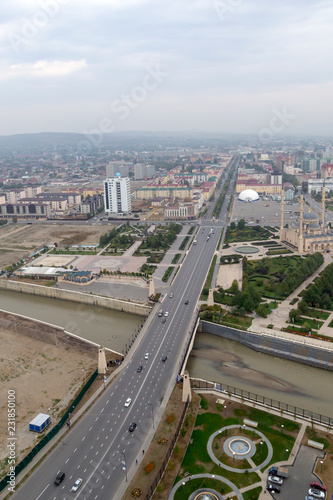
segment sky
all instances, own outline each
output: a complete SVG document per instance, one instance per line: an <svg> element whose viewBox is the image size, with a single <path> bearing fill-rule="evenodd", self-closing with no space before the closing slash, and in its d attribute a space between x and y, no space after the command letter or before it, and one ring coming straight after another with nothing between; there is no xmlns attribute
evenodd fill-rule
<svg viewBox="0 0 333 500"><path fill-rule="evenodd" d="M138 130L149 131L192 131L257 134L262 139L287 135L333 135L333 71L332 58L333 36L333 4L330 0L27 0L11 0L1 4L0 37L0 135L41 132L105 133Z"/></svg>

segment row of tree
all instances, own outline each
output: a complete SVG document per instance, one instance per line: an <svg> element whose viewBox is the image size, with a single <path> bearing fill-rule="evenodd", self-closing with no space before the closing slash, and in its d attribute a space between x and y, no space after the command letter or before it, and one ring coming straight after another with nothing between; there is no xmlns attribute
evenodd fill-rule
<svg viewBox="0 0 333 500"><path fill-rule="evenodd" d="M331 306L331 300L333 297L333 263L325 268L322 272L319 278L310 287L306 289L303 295L303 299L300 303L298 307L299 309L303 307L304 309L304 303L306 307L306 305L323 309L329 309Z"/></svg>
<svg viewBox="0 0 333 500"><path fill-rule="evenodd" d="M287 274L281 283L280 290L283 295L288 296L292 292L299 286L310 276L323 264L324 260L323 255L317 251L316 253L306 256L300 263L297 268L293 270L290 274Z"/></svg>

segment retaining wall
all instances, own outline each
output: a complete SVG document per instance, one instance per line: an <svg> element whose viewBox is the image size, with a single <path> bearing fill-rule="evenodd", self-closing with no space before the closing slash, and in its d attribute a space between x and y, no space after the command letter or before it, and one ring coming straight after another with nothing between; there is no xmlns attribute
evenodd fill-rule
<svg viewBox="0 0 333 500"><path fill-rule="evenodd" d="M317 347L303 343L264 334L259 334L247 331L243 331L212 323L205 321L200 321L200 327L201 331L240 342L244 345L256 351L276 356L309 365L333 371L333 351L330 349L325 349L321 347Z"/></svg>
<svg viewBox="0 0 333 500"><path fill-rule="evenodd" d="M48 297L58 299L84 303L91 305L125 312L141 316L148 316L150 311L150 307L143 305L106 297L103 297L82 292L72 291L32 284L2 279L0 279L0 289Z"/></svg>

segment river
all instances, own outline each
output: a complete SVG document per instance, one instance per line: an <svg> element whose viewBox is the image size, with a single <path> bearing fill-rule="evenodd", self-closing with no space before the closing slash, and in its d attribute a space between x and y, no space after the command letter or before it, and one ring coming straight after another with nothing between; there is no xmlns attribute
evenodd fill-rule
<svg viewBox="0 0 333 500"><path fill-rule="evenodd" d="M328 416L333 417L333 373L328 371L254 351L237 342L212 335L200 333L196 337L194 347L187 366L191 377L223 383L262 395ZM0 308L6 310L61 326L70 332L119 352L123 352L125 347L143 321L141 317L125 313L78 303L19 293L0 290Z"/></svg>
<svg viewBox="0 0 333 500"><path fill-rule="evenodd" d="M199 333L196 337L194 346L187 365L190 377L198 378L226 384L243 389L309 410L327 416L333 417L333 372L313 367L303 364L257 352L235 341L204 333Z"/></svg>
<svg viewBox="0 0 333 500"><path fill-rule="evenodd" d="M135 332L143 322L144 318L131 314L69 301L61 300L21 293L0 290L0 309L12 312L50 323L65 328L65 330L119 352L124 352L126 343L128 344Z"/></svg>

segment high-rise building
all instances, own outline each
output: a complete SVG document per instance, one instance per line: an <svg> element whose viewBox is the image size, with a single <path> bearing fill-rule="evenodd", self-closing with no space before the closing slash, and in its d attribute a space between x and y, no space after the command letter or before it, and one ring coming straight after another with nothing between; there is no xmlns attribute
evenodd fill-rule
<svg viewBox="0 0 333 500"><path fill-rule="evenodd" d="M131 212L131 202L130 183L130 179L127 177L121 178L121 176L118 172L114 178L105 179L104 184L104 202L105 212L112 214L127 214Z"/></svg>

